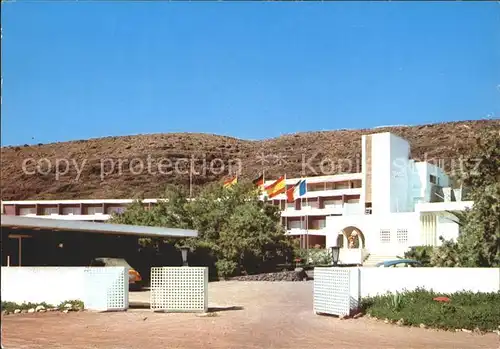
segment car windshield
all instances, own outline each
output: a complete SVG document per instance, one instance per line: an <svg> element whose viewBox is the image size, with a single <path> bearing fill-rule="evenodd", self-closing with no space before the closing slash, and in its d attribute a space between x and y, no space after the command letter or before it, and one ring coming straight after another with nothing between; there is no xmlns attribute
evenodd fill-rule
<svg viewBox="0 0 500 349"><path fill-rule="evenodd" d="M131 267L127 262L126 260L118 258L96 258L92 263L93 266L105 266L112 267L116 266L125 267L131 269Z"/></svg>

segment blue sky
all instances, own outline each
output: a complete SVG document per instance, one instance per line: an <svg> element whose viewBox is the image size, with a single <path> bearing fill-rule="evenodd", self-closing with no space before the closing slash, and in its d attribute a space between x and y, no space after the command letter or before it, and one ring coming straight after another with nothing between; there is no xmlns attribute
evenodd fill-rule
<svg viewBox="0 0 500 349"><path fill-rule="evenodd" d="M2 4L2 72L3 76L2 145L41 143L121 135L172 132L201 132L227 135L247 139L264 139L298 131L366 128L383 125L405 124L410 125L446 121L476 119L500 115L500 4L475 2L369 2L293 3L191 2L161 3L139 2L30 2L19 2Z"/></svg>

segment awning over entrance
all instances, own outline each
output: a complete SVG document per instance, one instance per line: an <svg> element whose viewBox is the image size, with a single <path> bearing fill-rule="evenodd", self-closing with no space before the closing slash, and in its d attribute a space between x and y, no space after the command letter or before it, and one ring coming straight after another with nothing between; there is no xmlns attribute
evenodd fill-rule
<svg viewBox="0 0 500 349"><path fill-rule="evenodd" d="M73 221L16 216L1 215L1 228L40 230L59 231L74 231L103 234L132 235L146 237L197 237L199 233L195 230L191 230L172 228L142 226L118 224L100 223L81 221Z"/></svg>

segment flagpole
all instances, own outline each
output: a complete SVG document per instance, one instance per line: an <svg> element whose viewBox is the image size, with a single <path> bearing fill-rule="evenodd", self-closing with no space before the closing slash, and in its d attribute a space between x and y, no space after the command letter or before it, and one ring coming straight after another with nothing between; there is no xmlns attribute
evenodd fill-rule
<svg viewBox="0 0 500 349"><path fill-rule="evenodd" d="M190 164L189 182L189 197L191 200L192 196L192 184L193 180L192 175L193 159L191 159Z"/></svg>
<svg viewBox="0 0 500 349"><path fill-rule="evenodd" d="M308 261L309 261L309 241L308 224L308 216L306 212L306 253ZM306 195L306 205L308 204L308 198ZM307 195L307 188L306 189L306 193ZM305 185L307 186L307 184Z"/></svg>
<svg viewBox="0 0 500 349"><path fill-rule="evenodd" d="M303 199L302 197L300 198L301 210L303 209ZM301 232L302 234L303 226L303 218L301 215ZM303 247L303 236L301 233L301 244Z"/></svg>
<svg viewBox="0 0 500 349"><path fill-rule="evenodd" d="M284 177L285 183L285 209L284 207L285 215L285 229L288 233L287 215L286 214L288 202L287 190L286 179L286 172Z"/></svg>

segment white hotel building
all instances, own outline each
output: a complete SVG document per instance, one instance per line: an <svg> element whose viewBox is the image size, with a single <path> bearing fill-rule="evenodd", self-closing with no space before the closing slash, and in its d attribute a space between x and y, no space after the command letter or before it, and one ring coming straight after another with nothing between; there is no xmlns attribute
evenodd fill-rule
<svg viewBox="0 0 500 349"><path fill-rule="evenodd" d="M311 177L307 177L307 193L293 203L287 203L285 193L274 198L272 202L282 208L282 220L288 234L298 237L303 247L322 247L341 246L340 261L346 263L364 263L369 265L381 260L403 255L409 246L426 245L440 245L439 236L454 240L460 232L454 216L448 211L463 210L472 206L472 201L461 201L461 189L450 188L450 180L440 167L424 162L416 162L410 158L410 147L407 141L390 133L378 133L362 136L362 172L356 173ZM60 200L2 201L2 215L40 216L48 218L93 221L106 221L113 212L121 212L133 199L103 199L99 200ZM147 207L155 204L159 199L147 199L142 202ZM295 185L300 178L286 179L287 187ZM266 181L266 186L274 181Z"/></svg>

